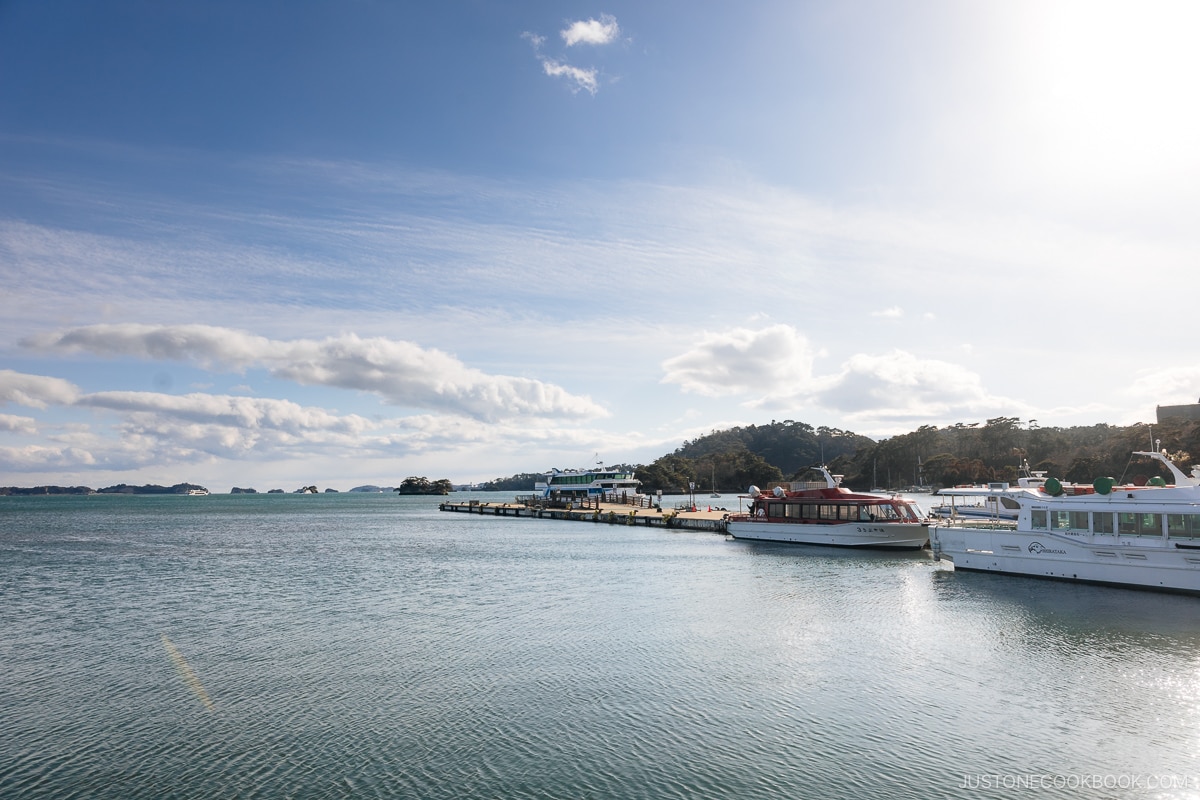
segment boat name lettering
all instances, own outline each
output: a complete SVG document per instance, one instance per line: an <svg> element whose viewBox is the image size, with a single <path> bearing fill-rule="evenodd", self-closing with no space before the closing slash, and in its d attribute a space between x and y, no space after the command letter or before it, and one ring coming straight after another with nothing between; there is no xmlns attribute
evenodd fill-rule
<svg viewBox="0 0 1200 800"><path fill-rule="evenodd" d="M1028 546L1028 551L1035 554L1041 554L1045 553L1050 554L1059 554L1066 555L1066 550L1047 548L1040 543L1035 541Z"/></svg>
<svg viewBox="0 0 1200 800"><path fill-rule="evenodd" d="M857 526L856 532L861 533L884 533L884 528L880 526Z"/></svg>

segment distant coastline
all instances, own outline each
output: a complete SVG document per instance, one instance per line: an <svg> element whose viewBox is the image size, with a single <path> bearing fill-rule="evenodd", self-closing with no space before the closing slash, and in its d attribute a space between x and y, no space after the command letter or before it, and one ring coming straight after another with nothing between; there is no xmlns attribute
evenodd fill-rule
<svg viewBox="0 0 1200 800"><path fill-rule="evenodd" d="M84 486L65 487L61 486L13 487L0 487L0 496L61 495L124 494L146 494L150 495L179 494L185 495L192 490L208 490L203 486L187 483L183 483L170 486L164 486L149 484L138 486L123 484L97 489Z"/></svg>
<svg viewBox="0 0 1200 800"><path fill-rule="evenodd" d="M136 486L122 484L96 489L86 486L67 486L49 485L30 487L0 487L0 496L90 495L104 494L151 495L186 495L190 492L209 492L208 488L197 484L181 483L170 486L151 484ZM371 485L354 487L348 491L354 493L390 493L394 491L393 487L383 487ZM260 494L259 489L235 486L230 490L229 494ZM292 493L319 493L317 486L307 486ZM272 489L264 493L271 494L280 494L287 493L282 489ZM444 494L444 491L412 492L407 491L402 493ZM327 488L324 493L338 493L337 489Z"/></svg>

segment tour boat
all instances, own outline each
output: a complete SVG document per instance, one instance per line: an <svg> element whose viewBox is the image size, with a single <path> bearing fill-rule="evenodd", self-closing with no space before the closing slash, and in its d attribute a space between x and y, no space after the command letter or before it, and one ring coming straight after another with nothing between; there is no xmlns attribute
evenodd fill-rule
<svg viewBox="0 0 1200 800"><path fill-rule="evenodd" d="M981 571L1200 594L1200 467L1194 467L1188 476L1162 453L1139 451L1133 454L1158 461L1173 475L1174 485L1154 477L1145 485L1114 485L1112 478L1098 478L1091 486L1065 485L1051 478L1037 487L999 485L990 490L993 497L1018 507L1016 519L943 519L930 527L930 543L934 558L951 563L955 570Z"/></svg>
<svg viewBox="0 0 1200 800"><path fill-rule="evenodd" d="M604 499L612 497L630 497L638 495L638 488L640 484L634 473L615 468L598 467L591 469L561 470L554 469L542 476L542 480L535 481L534 497L545 499L560 499L567 500L588 498L595 499Z"/></svg>
<svg viewBox="0 0 1200 800"><path fill-rule="evenodd" d="M824 465L811 468L821 472L823 481L791 483L787 488L779 486L767 494L752 485L749 490L751 501L749 513L728 515L726 530L733 538L763 541L876 549L921 549L927 544L929 524L914 502L895 494L855 493L841 486L842 475L832 475Z"/></svg>
<svg viewBox="0 0 1200 800"><path fill-rule="evenodd" d="M930 508L930 516L937 518L974 518L1016 520L1019 515L1020 504L1005 494L1010 487L1008 482L993 482L983 485L962 485L940 490L935 494L939 497L950 498ZM1023 461L1018 470L1018 488L1039 489L1054 479L1049 479L1045 471L1031 470L1027 461ZM1073 491L1074 484L1056 483L1068 491Z"/></svg>
<svg viewBox="0 0 1200 800"><path fill-rule="evenodd" d="M995 492L1001 486L1007 488L1007 484L989 484L989 487L976 487L949 489L939 492L938 496L949 496L951 500L929 508L930 514L934 518L957 519L1001 519L1014 520L1018 517L1019 505L1016 501ZM973 501L959 502L960 497L965 498L970 497Z"/></svg>

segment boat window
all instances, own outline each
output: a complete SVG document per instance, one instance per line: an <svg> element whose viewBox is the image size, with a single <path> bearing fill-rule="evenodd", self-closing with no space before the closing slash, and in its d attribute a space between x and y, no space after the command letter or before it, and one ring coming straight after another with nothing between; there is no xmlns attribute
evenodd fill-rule
<svg viewBox="0 0 1200 800"><path fill-rule="evenodd" d="M802 515L802 505L793 503L785 505L785 516L792 519L800 519Z"/></svg>
<svg viewBox="0 0 1200 800"><path fill-rule="evenodd" d="M781 517L785 515L785 504L781 503L769 503L767 514L771 517Z"/></svg>
<svg viewBox="0 0 1200 800"><path fill-rule="evenodd" d="M1020 510L1020 504L1015 500L1009 497L1001 496L999 499L1004 508L1011 510Z"/></svg>
<svg viewBox="0 0 1200 800"><path fill-rule="evenodd" d="M1106 533L1110 534L1114 532L1113 515L1111 512L1096 512L1092 514L1092 529L1094 533Z"/></svg>
<svg viewBox="0 0 1200 800"><path fill-rule="evenodd" d="M1045 530L1048 528L1047 515L1047 511L1043 510L1033 510L1031 513L1031 527L1036 530Z"/></svg>
<svg viewBox="0 0 1200 800"><path fill-rule="evenodd" d="M858 511L857 507L850 505L839 506L839 519L846 521L858 520Z"/></svg>
<svg viewBox="0 0 1200 800"><path fill-rule="evenodd" d="M1055 510L1050 513L1051 530L1077 530L1088 531L1088 512L1082 511L1073 511Z"/></svg>
<svg viewBox="0 0 1200 800"><path fill-rule="evenodd" d="M1120 512L1118 516L1118 533L1124 535L1151 536L1162 536L1162 514Z"/></svg>
<svg viewBox="0 0 1200 800"><path fill-rule="evenodd" d="M818 505L818 518L827 520L832 519L836 519L836 506L825 504Z"/></svg>
<svg viewBox="0 0 1200 800"><path fill-rule="evenodd" d="M1200 514L1167 514L1168 535L1175 538L1193 538L1200 537Z"/></svg>
<svg viewBox="0 0 1200 800"><path fill-rule="evenodd" d="M858 517L860 521L874 521L877 515L877 506L863 505L858 507L859 516Z"/></svg>

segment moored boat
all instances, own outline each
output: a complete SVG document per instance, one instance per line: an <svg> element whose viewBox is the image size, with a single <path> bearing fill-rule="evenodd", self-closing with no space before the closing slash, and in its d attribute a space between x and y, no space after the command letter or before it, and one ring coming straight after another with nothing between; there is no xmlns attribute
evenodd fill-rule
<svg viewBox="0 0 1200 800"><path fill-rule="evenodd" d="M982 571L1200 594L1200 466L1187 476L1162 453L1140 451L1133 454L1159 461L1174 478L1173 486L1155 478L1146 485L1115 485L1111 478L1098 478L1091 487L1065 486L1051 478L1038 487L1024 486L994 490L993 496L1018 506L1015 519L944 519L930 527L930 544L935 558L952 564L955 570Z"/></svg>
<svg viewBox="0 0 1200 800"><path fill-rule="evenodd" d="M940 498L944 498L941 503L930 508L930 515L935 518L954 519L992 519L1015 520L1019 512L1019 503L1006 495L1010 488L1008 482L995 482L984 486L957 487L941 490L936 494Z"/></svg>
<svg viewBox="0 0 1200 800"><path fill-rule="evenodd" d="M726 531L735 538L763 541L876 549L922 549L928 541L928 522L915 503L896 494L855 493L841 486L841 475L832 475L824 465L811 468L820 472L824 480L777 487L768 494L750 486L751 505L749 513L729 515L726 524Z"/></svg>
<svg viewBox="0 0 1200 800"><path fill-rule="evenodd" d="M1019 503L1006 495L1012 486L1005 480L981 485L962 485L940 490L935 494L944 500L930 509L930 515L936 518L973 518L1015 520L1019 513ZM1031 470L1027 461L1023 461L1018 470L1017 488L1036 490L1049 484L1051 488L1058 487L1068 492L1091 491L1090 487L1077 487L1073 484L1064 484L1048 477L1046 471Z"/></svg>
<svg viewBox="0 0 1200 800"><path fill-rule="evenodd" d="M554 499L561 500L630 498L638 496L640 483L636 478L635 473L618 468L597 467L593 469L562 470L554 469L542 476L542 480L535 482L534 495L536 499Z"/></svg>

